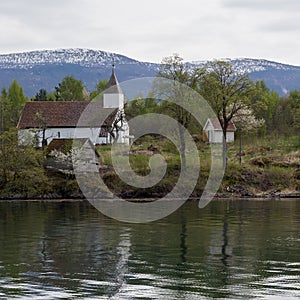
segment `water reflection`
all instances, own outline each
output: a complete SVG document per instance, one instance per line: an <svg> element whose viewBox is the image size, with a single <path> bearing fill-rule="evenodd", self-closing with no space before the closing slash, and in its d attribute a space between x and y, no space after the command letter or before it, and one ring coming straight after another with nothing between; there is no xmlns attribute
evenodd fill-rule
<svg viewBox="0 0 300 300"><path fill-rule="evenodd" d="M300 201L295 199L290 201L212 201L205 209L198 209L197 202L190 201L179 210L166 218L149 224L126 224L107 218L96 210L87 202L0 202L0 297L6 298L13 297L43 299L63 298L128 299L162 299L199 299L207 297L226 298L249 298L270 299L274 297L296 299L300 296Z"/></svg>

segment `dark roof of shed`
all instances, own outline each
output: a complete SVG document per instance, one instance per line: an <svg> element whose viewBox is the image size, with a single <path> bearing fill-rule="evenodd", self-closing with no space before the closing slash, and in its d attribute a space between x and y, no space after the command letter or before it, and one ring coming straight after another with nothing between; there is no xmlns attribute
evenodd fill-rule
<svg viewBox="0 0 300 300"><path fill-rule="evenodd" d="M81 138L69 139L66 138L62 139L53 139L47 147L47 149L46 151L48 155L51 151L56 150L61 152L65 154L68 154L74 146L75 147L81 148L83 147L85 143L89 143L90 146L94 149L95 153L97 156L98 157L100 156L98 152L89 138Z"/></svg>
<svg viewBox="0 0 300 300"><path fill-rule="evenodd" d="M100 101L95 102L79 101L37 101L33 102L26 102L24 107L17 127L21 129L30 128L41 128L45 122L46 127L75 127L79 126L86 127L99 127L101 124L110 126L114 120L117 110L114 108L103 108L103 103ZM83 113L84 119L81 117ZM80 119L80 124L77 123Z"/></svg>

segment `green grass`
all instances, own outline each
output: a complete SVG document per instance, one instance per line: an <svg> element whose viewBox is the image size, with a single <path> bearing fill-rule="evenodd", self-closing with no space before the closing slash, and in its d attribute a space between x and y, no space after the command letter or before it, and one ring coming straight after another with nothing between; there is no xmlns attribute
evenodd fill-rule
<svg viewBox="0 0 300 300"><path fill-rule="evenodd" d="M297 136L282 136L280 137L271 136L263 138L254 137L244 138L242 146L242 150L245 155L242 158L243 163L249 163L250 160L255 157L262 156L268 157L270 158L283 157L283 155L287 155L294 151L300 150L300 138ZM228 144L228 156L230 160L234 163L239 163L239 158L238 154L240 150L239 140L238 139L232 144Z"/></svg>
<svg viewBox="0 0 300 300"><path fill-rule="evenodd" d="M247 189L255 193L271 190L297 189L300 185L299 173L295 173L300 162L299 137L269 137L267 138L252 138L252 141L244 139L243 150L246 154L242 158L242 165L239 164L239 157L235 154L239 153L239 140L232 144L228 144L228 167L225 174L220 191L224 192L228 191L228 187L243 186ZM146 189L137 189L132 187L121 181L111 168L104 176L104 180L111 189L120 194L124 193L130 195L154 195L158 193L165 193L172 190L178 179L181 171L181 158L175 146L167 139L154 136L148 136L138 140L132 145L129 160L132 169L138 174L144 176L150 173L149 160L153 154L159 153L163 156L168 166L166 175L156 186ZM206 183L210 171L211 161L210 146L201 142L197 142L197 146L200 160L200 172L198 182L193 194L195 196L201 194ZM101 164L112 166L110 154L111 146L107 145L98 147ZM254 160L258 161L261 160L266 164L258 165L253 165Z"/></svg>

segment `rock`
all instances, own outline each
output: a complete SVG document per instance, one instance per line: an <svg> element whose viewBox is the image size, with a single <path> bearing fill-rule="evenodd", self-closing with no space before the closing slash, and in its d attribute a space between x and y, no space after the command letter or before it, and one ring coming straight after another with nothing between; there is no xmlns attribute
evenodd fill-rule
<svg viewBox="0 0 300 300"><path fill-rule="evenodd" d="M248 187L242 185L237 184L226 188L227 192L229 192L238 195L242 197L253 197L254 195L253 193L249 191Z"/></svg>
<svg viewBox="0 0 300 300"><path fill-rule="evenodd" d="M281 191L282 190L274 190L272 191L271 191L268 193L268 197L274 199L280 199Z"/></svg>

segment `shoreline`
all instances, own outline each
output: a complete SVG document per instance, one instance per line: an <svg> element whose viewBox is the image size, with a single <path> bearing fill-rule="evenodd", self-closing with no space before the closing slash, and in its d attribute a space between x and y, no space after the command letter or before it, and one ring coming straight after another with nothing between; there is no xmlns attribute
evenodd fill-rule
<svg viewBox="0 0 300 300"><path fill-rule="evenodd" d="M248 200L254 201L271 200L300 199L300 193L282 194L277 194L255 195L249 195L249 196L227 193L219 193L214 196L212 200ZM27 197L19 195L15 195L17 196L0 197L0 202L52 202L56 203L61 202L73 202L90 201L84 197L72 196L68 196L62 197L55 195L59 197L49 197L49 195L37 196ZM163 195L160 197L143 197L121 198L121 200L131 202L151 202L159 200L165 195ZM201 196L192 196L187 199L187 201L195 201L199 200ZM102 200L107 200L106 198Z"/></svg>

